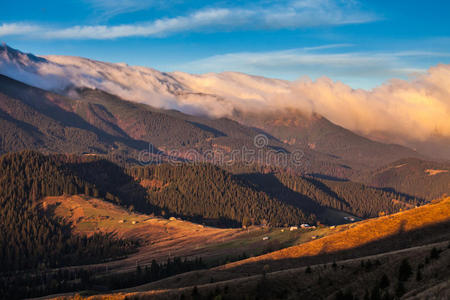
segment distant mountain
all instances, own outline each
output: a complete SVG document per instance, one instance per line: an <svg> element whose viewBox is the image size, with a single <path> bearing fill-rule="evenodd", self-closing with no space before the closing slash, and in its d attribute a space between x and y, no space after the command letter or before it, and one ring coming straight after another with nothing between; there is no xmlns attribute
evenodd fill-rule
<svg viewBox="0 0 450 300"><path fill-rule="evenodd" d="M195 116L207 116L215 120L219 116L225 116L247 126L259 128L269 133L285 144L301 148L306 152L312 150L337 158L342 165L360 164L360 167L382 165L404 157L420 157L420 155L405 147L374 142L334 124L322 116L301 111L290 111L286 108L281 109L284 99L290 92L289 81L272 79L232 72L214 74L194 75L180 72L166 73L149 68L102 62L79 57L57 56L38 57L31 54L26 54L5 45L0 48L0 73L30 85L73 97L73 89L83 89L100 90L124 99L168 110L174 109ZM268 101L274 101L272 109L266 107ZM136 136L143 133L141 129L137 129ZM230 122L226 122L226 128L230 128ZM218 123L214 121L214 126L207 125L214 128ZM267 103L262 106L257 103ZM232 133L237 131L227 130Z"/></svg>
<svg viewBox="0 0 450 300"><path fill-rule="evenodd" d="M239 114L239 120L245 124L262 129L277 138L285 144L289 145L293 148L309 149L332 156L338 159L343 163L353 167L357 166L362 167L375 167L387 161L391 161L406 157L424 157L413 150L406 147L398 145L381 143L365 138L331 122L322 116L315 114L307 114L297 111L281 111L281 112L250 114L251 113Z"/></svg>
<svg viewBox="0 0 450 300"><path fill-rule="evenodd" d="M274 93L282 97L288 91L288 82L231 72L219 74L193 75L178 72L166 73L149 68L102 62L76 57L57 56L39 57L3 45L0 49L0 73L24 83L18 83L4 76L0 77L0 96L4 98L0 112L3 131L1 152L25 149L37 149L43 151L110 155L121 156L128 162L138 159L141 151L148 149L156 156L166 158L172 155L180 159L187 159L195 149L197 158L204 161L206 152L223 152L225 157L221 161L229 160L234 150L246 148L256 150L253 139L260 133L267 135L267 144L264 150L273 150L289 154L299 150L302 155L300 165L284 164L284 168L291 168L298 172L344 178L353 178L370 168L376 168L406 157L425 158L421 154L402 146L372 141L331 122L321 115L294 110L250 111L243 109L258 99L265 99L267 93ZM221 109L234 112L227 118L216 118Z"/></svg>
<svg viewBox="0 0 450 300"><path fill-rule="evenodd" d="M226 118L216 119L189 115L173 110L164 110L133 102L125 101L115 96L99 90L85 89L72 89L69 93L72 97L64 96L32 87L4 76L0 76L0 121L2 125L0 151L4 152L31 149L49 152L106 155L112 157L120 157L123 161L131 163L138 160L141 151L150 151L152 155L164 161L170 156L180 159L195 159L208 161L207 153L220 153L218 163L224 163L230 159L242 160L242 155L233 155L233 151L245 149L261 150L255 147L254 138L263 132L259 129L246 126ZM289 164L282 166L296 169L300 172L324 173L333 176L347 177L358 169L354 170L342 164L341 160L305 147L302 159L306 162L300 166ZM262 150L267 152L271 150L289 155L295 148L267 134L267 143ZM193 150L196 157L189 157Z"/></svg>
<svg viewBox="0 0 450 300"><path fill-rule="evenodd" d="M57 152L83 154L118 154L131 158L138 158L139 151L146 150L164 155L175 151L175 156L182 158L189 150L194 150L201 155L207 150L223 150L228 154L234 149L240 149L245 146L254 148L253 139L260 131L250 128L228 119L212 119L205 117L197 117L184 114L178 111L157 109L147 105L126 101L102 91L83 88L70 91L75 97L68 97L29 86L0 74L0 120L2 124L0 151L6 152L27 149L34 149L46 152ZM280 148L283 144L268 136L268 146Z"/></svg>
<svg viewBox="0 0 450 300"><path fill-rule="evenodd" d="M445 194L450 195L450 162L439 162L427 161L414 158L408 158L402 159L370 172L361 178L364 183L387 190L393 190L426 200L431 200L442 196Z"/></svg>

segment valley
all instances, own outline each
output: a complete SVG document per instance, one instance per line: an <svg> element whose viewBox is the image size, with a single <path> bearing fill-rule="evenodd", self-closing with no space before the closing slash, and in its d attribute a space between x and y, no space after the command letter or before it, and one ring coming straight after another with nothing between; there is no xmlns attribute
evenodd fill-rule
<svg viewBox="0 0 450 300"><path fill-rule="evenodd" d="M310 231L318 237L312 240L305 239L308 233L297 234L300 238L293 246L280 250L226 264L206 270L194 271L136 287L119 290L112 294L92 296L92 299L124 299L131 296L141 299L167 299L183 295L194 298L192 290L197 290L198 295L220 295L231 298L245 294L252 295L260 293L268 293L274 297L298 295L305 297L319 297L323 295L340 293L373 294L377 287L366 283L387 275L392 285L380 287L379 293L399 293L394 285L396 270L402 261L409 260L417 272L421 272L420 279L409 279L403 284L416 287L408 293L408 297L422 293L445 296L449 291L445 281L448 274L447 265L450 257L448 229L449 227L450 197L429 205L393 215L347 225ZM354 274L359 274L357 281L352 280ZM61 299L72 295L67 294L57 298ZM207 253L215 247L206 249L203 253ZM315 288L318 279L320 288ZM433 251L440 251L436 257ZM433 236L427 234L433 231ZM427 274L433 274L428 279ZM242 248L242 243L237 244Z"/></svg>
<svg viewBox="0 0 450 300"><path fill-rule="evenodd" d="M356 89L328 78L289 80L275 79L235 72L192 74L177 71L165 72L146 67L100 61L81 57L53 55L40 56L14 49L3 43L0 47L0 299L244 299L312 299L347 300L450 299L450 153L445 99L450 99L447 86L438 81L448 77L448 65L439 65L410 81L395 79L371 90Z"/></svg>

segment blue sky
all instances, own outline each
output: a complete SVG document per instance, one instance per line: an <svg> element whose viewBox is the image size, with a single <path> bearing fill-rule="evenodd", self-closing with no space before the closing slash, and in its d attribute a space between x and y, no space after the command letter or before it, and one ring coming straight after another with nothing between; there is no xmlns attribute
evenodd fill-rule
<svg viewBox="0 0 450 300"><path fill-rule="evenodd" d="M2 1L0 13L0 40L17 49L41 55L54 54L83 56L99 60L152 67L164 71L178 70L193 73L236 71L265 76L293 80L306 75L314 79L324 75L357 88L371 88L391 78L407 78L439 63L450 63L450 1L383 1L298 0L286 1L271 0L249 1L215 1L97 0L31 1Z"/></svg>

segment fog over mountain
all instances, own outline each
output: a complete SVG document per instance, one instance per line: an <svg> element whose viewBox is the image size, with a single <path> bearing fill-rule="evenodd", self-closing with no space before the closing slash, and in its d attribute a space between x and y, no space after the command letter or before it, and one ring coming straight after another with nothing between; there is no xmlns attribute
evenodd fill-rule
<svg viewBox="0 0 450 300"><path fill-rule="evenodd" d="M31 85L45 89L66 92L72 87L84 87L100 89L129 100L145 103L156 107L174 109L193 114L204 114L216 117L233 117L236 112L274 112L293 109L308 113L315 112L344 127L365 136L386 142L407 145L434 157L450 158L450 65L439 65L430 68L426 74L419 75L408 81L393 79L371 90L353 89L346 84L323 77L315 81L308 78L291 81L273 79L232 72L195 75L179 72L165 73L148 67L130 66L125 64L101 62L79 57L59 56L46 56L42 57L23 53L4 45L0 49L0 73Z"/></svg>

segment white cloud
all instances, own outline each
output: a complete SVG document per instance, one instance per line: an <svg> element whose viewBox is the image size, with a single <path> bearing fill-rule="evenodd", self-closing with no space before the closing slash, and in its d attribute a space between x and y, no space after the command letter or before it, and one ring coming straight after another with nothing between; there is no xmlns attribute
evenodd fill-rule
<svg viewBox="0 0 450 300"><path fill-rule="evenodd" d="M111 16L129 12L138 11L155 5L160 1L152 0L84 0L84 2L88 3L91 7L97 10L104 12Z"/></svg>
<svg viewBox="0 0 450 300"><path fill-rule="evenodd" d="M412 51L386 52L361 52L325 53L321 50L346 47L352 47L344 43L297 49L265 52L247 52L231 53L213 56L179 65L174 65L173 69L198 73L214 72L235 71L272 77L278 77L296 79L301 76L307 75L313 78L318 78L325 75L358 87L372 87L374 83L381 83L390 78L397 77L406 78L411 74L424 73L427 68L421 68L420 60L432 57L437 59L450 57L450 53L436 52Z"/></svg>
<svg viewBox="0 0 450 300"><path fill-rule="evenodd" d="M176 32L187 31L205 27L211 24L225 24L229 22L231 13L228 9L209 9L194 13L186 17L181 17L161 19L155 21L147 24L133 25L103 26L77 26L59 30L50 31L44 36L48 38L71 39L108 39L132 36L161 36Z"/></svg>
<svg viewBox="0 0 450 300"><path fill-rule="evenodd" d="M90 7L91 12L95 21L101 22L112 18L118 15L126 14L149 9L161 9L171 7L177 4L182 0L160 1L162 0L84 0Z"/></svg>
<svg viewBox="0 0 450 300"><path fill-rule="evenodd" d="M40 26L27 24L25 23L8 23L10 24L5 23L0 25L0 36L15 35L27 35L32 34L38 32L42 29Z"/></svg>
<svg viewBox="0 0 450 300"><path fill-rule="evenodd" d="M409 80L392 79L370 91L362 89L354 89L343 83L334 81L326 77L322 77L316 80L312 80L307 77L294 81L284 81L246 75L239 73L211 73L200 75L194 75L178 72L173 73L174 77L186 86L197 92L205 94L219 95L223 100L219 102L215 99L200 98L195 102L189 98L191 104L195 104L200 108L218 116L230 116L235 109L252 112L273 112L285 109L297 109L301 111L311 111L319 113L335 123L351 130L370 137L382 136L391 137L391 142L408 144L409 141L425 141L434 136L450 137L450 65L440 64Z"/></svg>
<svg viewBox="0 0 450 300"><path fill-rule="evenodd" d="M320 0L314 1L304 0L302 1L292 1L281 4L276 1L269 4L243 7L216 7L201 9L187 15L168 18L163 18L139 24L105 25L81 25L65 28L42 28L35 24L34 31L12 31L6 34L26 35L33 37L44 37L56 39L107 39L136 36L151 37L163 36L179 32L196 31L226 31L238 29L250 30L259 29L280 29L287 28L291 29L322 26L333 26L371 22L377 19L374 15L359 11L352 5L339 5L333 0ZM115 8L104 1L94 1L99 7L109 7L113 12L127 11L140 8L132 5L135 1L130 0ZM14 24L5 24L2 26L11 26ZM144 6L151 2L146 1Z"/></svg>

